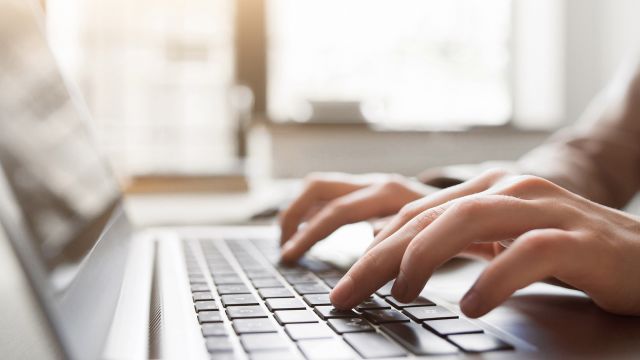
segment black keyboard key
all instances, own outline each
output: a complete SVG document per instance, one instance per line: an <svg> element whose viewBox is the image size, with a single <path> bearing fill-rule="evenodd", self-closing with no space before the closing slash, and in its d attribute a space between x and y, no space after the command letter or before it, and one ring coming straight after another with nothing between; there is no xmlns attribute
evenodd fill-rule
<svg viewBox="0 0 640 360"><path fill-rule="evenodd" d="M301 324L289 324L285 325L285 330L290 337L295 341L301 340L314 339L331 338L333 333L324 323L303 323Z"/></svg>
<svg viewBox="0 0 640 360"><path fill-rule="evenodd" d="M275 278L259 278L261 279L256 279L252 281L253 286L258 289L263 288L273 288L282 287L282 285L281 281Z"/></svg>
<svg viewBox="0 0 640 360"><path fill-rule="evenodd" d="M233 294L249 294L250 292L248 288L243 284L234 284L230 285L220 285L216 287L217 290L220 295Z"/></svg>
<svg viewBox="0 0 640 360"><path fill-rule="evenodd" d="M376 296L374 296L365 300L356 307L356 309L360 311L364 310L381 309L390 309L390 308L389 304L382 299Z"/></svg>
<svg viewBox="0 0 640 360"><path fill-rule="evenodd" d="M422 324L426 327L431 329L441 335L465 334L466 333L478 333L483 332L482 328L481 328L467 320L458 318L459 319L446 319L426 321Z"/></svg>
<svg viewBox="0 0 640 360"><path fill-rule="evenodd" d="M341 310L337 309L332 306L318 306L313 310L324 320L336 318L347 318L358 317L358 314L357 314L351 310Z"/></svg>
<svg viewBox="0 0 640 360"><path fill-rule="evenodd" d="M234 254L236 255L236 259L242 268L245 269L255 270L262 269L266 270L265 266L259 261L251 255L247 254Z"/></svg>
<svg viewBox="0 0 640 360"><path fill-rule="evenodd" d="M231 320L242 318L258 318L267 317L267 313L263 309L262 307L255 305L251 306L232 306L228 307L226 311L228 316Z"/></svg>
<svg viewBox="0 0 640 360"><path fill-rule="evenodd" d="M356 332L366 332L375 331L375 330L368 321L362 318L337 318L328 320L329 325L336 333L340 334Z"/></svg>
<svg viewBox="0 0 640 360"><path fill-rule="evenodd" d="M406 355L406 351L397 344L392 342L382 335L383 334L372 332L367 332L365 333L350 333L344 335L344 340L349 344L364 358L376 358L401 357Z"/></svg>
<svg viewBox="0 0 640 360"><path fill-rule="evenodd" d="M190 277L189 282L191 285L198 284L206 284L206 280L203 276L203 278L191 278Z"/></svg>
<svg viewBox="0 0 640 360"><path fill-rule="evenodd" d="M391 294L391 290L394 282L392 281L389 282L376 291L376 294L382 297L390 296Z"/></svg>
<svg viewBox="0 0 640 360"><path fill-rule="evenodd" d="M269 318L258 318L254 319L240 319L234 320L232 325L237 334L254 333L261 333L276 332L277 328L276 324Z"/></svg>
<svg viewBox="0 0 640 360"><path fill-rule="evenodd" d="M330 294L327 293L323 294L308 294L303 296L303 298L307 304L308 304L313 307L313 306L324 305L331 305L331 303L329 299L329 295Z"/></svg>
<svg viewBox="0 0 640 360"><path fill-rule="evenodd" d="M327 271L316 273L317 276L322 279L331 278L340 278L344 276L345 272L339 270L333 269Z"/></svg>
<svg viewBox="0 0 640 360"><path fill-rule="evenodd" d="M508 350L513 349L513 346L489 334L480 333L476 334L452 335L447 338L460 347L463 351L476 353L479 352L484 352L502 350Z"/></svg>
<svg viewBox="0 0 640 360"><path fill-rule="evenodd" d="M202 330L203 336L207 337L210 336L224 336L228 335L227 330L224 325L223 323L206 323L202 325Z"/></svg>
<svg viewBox="0 0 640 360"><path fill-rule="evenodd" d="M289 345L289 340L280 333L265 333L263 334L244 334L240 336L240 340L242 345L246 351L251 352L270 350L274 350L287 349Z"/></svg>
<svg viewBox="0 0 640 360"><path fill-rule="evenodd" d="M261 278L266 278L273 277L273 275L271 272L260 270L248 270L244 272L246 273L246 274L249 279L253 280Z"/></svg>
<svg viewBox="0 0 640 360"><path fill-rule="evenodd" d="M341 278L337 277L327 277L322 280L331 288L333 288L337 285Z"/></svg>
<svg viewBox="0 0 640 360"><path fill-rule="evenodd" d="M272 298L285 298L294 297L294 294L289 290L285 288L265 288L258 291L261 297L261 298L265 299Z"/></svg>
<svg viewBox="0 0 640 360"><path fill-rule="evenodd" d="M196 312L215 310L219 309L218 308L218 304L214 301L199 301L194 304L194 305Z"/></svg>
<svg viewBox="0 0 640 360"><path fill-rule="evenodd" d="M201 324L203 323L218 322L222 322L222 318L220 313L217 311L203 311L197 314L198 318L198 319Z"/></svg>
<svg viewBox="0 0 640 360"><path fill-rule="evenodd" d="M211 353L225 352L229 352L233 351L233 347L231 343L227 337L210 337L206 339L206 344L207 350Z"/></svg>
<svg viewBox="0 0 640 360"><path fill-rule="evenodd" d="M275 318L281 325L295 323L305 323L318 322L319 320L317 316L313 312L309 310L285 310L281 311L275 311Z"/></svg>
<svg viewBox="0 0 640 360"><path fill-rule="evenodd" d="M306 309L305 305L300 299L294 298L272 298L265 301L267 306L270 311L283 310L295 310Z"/></svg>
<svg viewBox="0 0 640 360"><path fill-rule="evenodd" d="M285 279L291 284L317 283L319 281L318 280L315 276L310 273L304 273L300 274L294 274L284 275Z"/></svg>
<svg viewBox="0 0 640 360"><path fill-rule="evenodd" d="M214 276L213 279L214 282L217 286L222 285L243 284L243 283L242 279L238 276L233 274L226 274L224 275Z"/></svg>
<svg viewBox="0 0 640 360"><path fill-rule="evenodd" d="M426 320L442 319L453 318L457 318L458 316L452 312L445 308L441 306L427 306L423 307L410 307L403 310L404 313L413 319L419 322Z"/></svg>
<svg viewBox="0 0 640 360"><path fill-rule="evenodd" d="M376 324L388 323L393 322L408 322L409 318L397 311L393 309L382 309L378 310L369 310L363 311L363 313L367 319Z"/></svg>
<svg viewBox="0 0 640 360"><path fill-rule="evenodd" d="M319 260L307 257L302 257L298 262L299 266L307 269L315 273L319 273L328 271L332 270L332 266L326 263Z"/></svg>
<svg viewBox="0 0 640 360"><path fill-rule="evenodd" d="M258 300L253 295L249 294L233 294L231 295L222 295L221 298L222 303L225 307L229 306L238 305L258 305Z"/></svg>
<svg viewBox="0 0 640 360"><path fill-rule="evenodd" d="M236 273L235 269L228 264L221 264L209 263L209 269L211 274L214 275L232 274L236 274Z"/></svg>
<svg viewBox="0 0 640 360"><path fill-rule="evenodd" d="M249 355L251 360L296 360L301 359L298 354L290 350L273 350L271 351L265 351L255 352Z"/></svg>
<svg viewBox="0 0 640 360"><path fill-rule="evenodd" d="M191 287L191 291L194 292L209 292L209 288L207 284L192 284Z"/></svg>
<svg viewBox="0 0 640 360"><path fill-rule="evenodd" d="M316 284L298 284L294 285L294 289L301 295L310 294L314 294L329 293L329 289L326 285L318 283L314 283Z"/></svg>
<svg viewBox="0 0 640 360"><path fill-rule="evenodd" d="M191 268L187 267L187 272L188 276L203 276L203 275L202 271L198 268Z"/></svg>
<svg viewBox="0 0 640 360"><path fill-rule="evenodd" d="M236 270L231 267L220 267L222 268L212 269L211 268L210 272L212 276L217 275L237 275Z"/></svg>
<svg viewBox="0 0 640 360"><path fill-rule="evenodd" d="M457 353L458 349L446 340L425 329L421 325L411 322L403 323L391 323L381 325L381 329L395 340L414 354L419 355L436 355Z"/></svg>
<svg viewBox="0 0 640 360"><path fill-rule="evenodd" d="M354 352L346 345L343 340L333 339L320 339L316 340L302 340L298 342L299 348L308 360L342 360L353 359L355 356Z"/></svg>
<svg viewBox="0 0 640 360"><path fill-rule="evenodd" d="M284 276L287 275L291 275L295 274L298 275L307 274L310 272L302 267L294 266L280 265L277 267L277 271Z"/></svg>
<svg viewBox="0 0 640 360"><path fill-rule="evenodd" d="M201 301L213 300L214 299L212 294L209 292L196 292L195 294L194 292L192 297L194 302Z"/></svg>
<svg viewBox="0 0 640 360"><path fill-rule="evenodd" d="M250 262L246 261L248 262L242 263L240 265L244 271L245 270L246 272L248 270L263 271L269 271L263 265L257 262Z"/></svg>
<svg viewBox="0 0 640 360"><path fill-rule="evenodd" d="M432 301L421 296L418 297L413 301L409 303L403 303L390 296L386 298L386 301L395 307L395 308L402 309L409 307L428 306L432 306L436 304L432 302Z"/></svg>

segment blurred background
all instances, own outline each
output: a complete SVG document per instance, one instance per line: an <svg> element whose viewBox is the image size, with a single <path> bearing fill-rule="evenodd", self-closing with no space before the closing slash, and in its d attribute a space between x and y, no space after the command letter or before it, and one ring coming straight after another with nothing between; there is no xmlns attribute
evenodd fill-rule
<svg viewBox="0 0 640 360"><path fill-rule="evenodd" d="M300 177L311 171L332 170L354 172L384 171L413 175L430 166L516 158L545 139L551 131L574 122L591 99L610 79L619 65L640 47L640 2L633 0L152 0L43 0L47 35L65 74L78 84L92 114L96 136L122 178L161 175L206 177L224 174L256 174L277 178Z"/></svg>

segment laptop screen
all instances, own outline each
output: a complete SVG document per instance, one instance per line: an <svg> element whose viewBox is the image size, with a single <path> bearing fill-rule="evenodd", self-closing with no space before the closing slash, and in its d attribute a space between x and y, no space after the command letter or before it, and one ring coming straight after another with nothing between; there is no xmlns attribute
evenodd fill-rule
<svg viewBox="0 0 640 360"><path fill-rule="evenodd" d="M36 19L37 12L24 2L3 2L0 6L0 160L4 173L21 210L30 234L49 273L55 289L62 290L73 277L79 263L95 244L119 198L118 186L108 167L95 148L87 126L87 116L81 112L61 75Z"/></svg>

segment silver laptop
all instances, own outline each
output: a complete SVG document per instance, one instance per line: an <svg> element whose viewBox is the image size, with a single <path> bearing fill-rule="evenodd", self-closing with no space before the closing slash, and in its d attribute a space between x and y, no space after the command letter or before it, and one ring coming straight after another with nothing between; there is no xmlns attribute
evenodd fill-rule
<svg viewBox="0 0 640 360"><path fill-rule="evenodd" d="M83 359L108 358L278 359L441 358L527 358L581 356L640 357L640 323L637 318L618 317L601 312L584 294L540 283L522 290L502 306L478 321L463 318L456 303L483 267L481 263L454 261L439 270L415 303L401 303L390 297L390 283L350 312L333 310L327 295L345 271L317 258L306 257L293 267L278 264L277 227L202 227L133 229L124 213L116 181L93 145L85 111L60 74L40 29L38 11L25 1L5 0L0 5L0 218L3 230L0 251L3 275L12 279L1 284L21 282L20 291L3 288L0 353L3 358L40 357ZM372 234L362 232L365 242Z"/></svg>

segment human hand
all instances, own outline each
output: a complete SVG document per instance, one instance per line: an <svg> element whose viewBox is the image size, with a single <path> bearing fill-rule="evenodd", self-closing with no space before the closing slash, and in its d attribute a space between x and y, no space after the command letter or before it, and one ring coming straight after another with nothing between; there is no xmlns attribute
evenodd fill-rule
<svg viewBox="0 0 640 360"><path fill-rule="evenodd" d="M397 175L384 174L352 175L340 173L322 173L308 176L305 180L304 190L280 216L281 232L282 260L286 262L292 262L298 259L312 246L318 241L326 237L341 226L347 224L375 218L385 217L396 213L406 204L438 190L413 180ZM297 229L303 221L307 221L305 228Z"/></svg>
<svg viewBox="0 0 640 360"><path fill-rule="evenodd" d="M450 258L470 249L492 260L461 301L461 309L468 317L482 316L503 302L515 291L537 281L552 277L583 291L591 297L596 304L605 310L617 314L640 315L640 218L592 202L541 178L530 176L514 176L498 171L491 171L469 181L427 196L404 206L393 220L377 236L374 244L340 281L330 294L332 303L339 308L354 307L388 281L396 278L392 291L393 296L404 302L410 302L419 294L435 269ZM497 243L505 240L514 242L506 249Z"/></svg>

